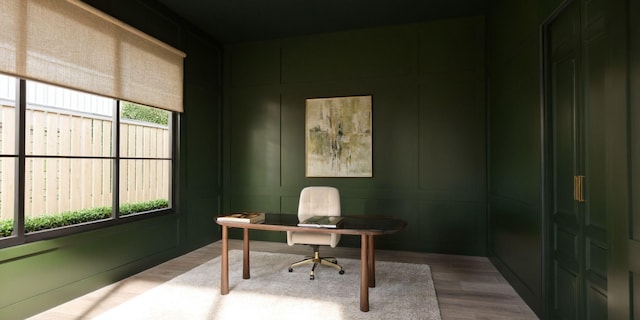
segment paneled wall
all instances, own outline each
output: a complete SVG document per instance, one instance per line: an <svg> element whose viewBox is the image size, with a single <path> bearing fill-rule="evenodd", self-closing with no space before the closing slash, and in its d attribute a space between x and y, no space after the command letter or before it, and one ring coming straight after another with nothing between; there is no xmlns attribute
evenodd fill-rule
<svg viewBox="0 0 640 320"><path fill-rule="evenodd" d="M542 177L543 173L542 152L542 118L540 95L540 25L551 12L560 4L560 0L533 0L521 1L497 0L492 2L487 30L487 40L488 108L488 193L488 255L521 296L538 315L542 315L544 306L543 239Z"/></svg>
<svg viewBox="0 0 640 320"><path fill-rule="evenodd" d="M299 190L308 185L331 185L340 188L343 215L384 214L408 220L408 227L402 233L380 239L379 247L408 250L476 255L486 255L486 159L484 17L468 17L413 24L230 45L225 47L223 119L223 211L250 210L296 213ZM373 95L373 178L305 178L305 98ZM284 234L253 232L252 238L284 242ZM345 237L343 245L358 245L358 239Z"/></svg>
<svg viewBox="0 0 640 320"><path fill-rule="evenodd" d="M540 315L543 308L543 239L541 194L542 190L542 143L540 97L540 64L539 27L542 20L539 16L542 5L536 0L517 2L506 0L494 2L487 29L488 45L488 115L489 119L488 144L489 171L488 180L488 228L489 238L488 255L527 303Z"/></svg>

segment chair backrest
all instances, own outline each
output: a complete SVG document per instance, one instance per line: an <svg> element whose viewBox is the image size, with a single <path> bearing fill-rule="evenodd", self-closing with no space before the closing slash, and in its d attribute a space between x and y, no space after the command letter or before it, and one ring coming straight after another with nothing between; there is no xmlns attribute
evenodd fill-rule
<svg viewBox="0 0 640 320"><path fill-rule="evenodd" d="M298 211L298 217L301 222L309 217L322 215L325 216L341 216L340 197L338 189L333 187L317 186L312 187L307 187L302 190L300 196Z"/></svg>

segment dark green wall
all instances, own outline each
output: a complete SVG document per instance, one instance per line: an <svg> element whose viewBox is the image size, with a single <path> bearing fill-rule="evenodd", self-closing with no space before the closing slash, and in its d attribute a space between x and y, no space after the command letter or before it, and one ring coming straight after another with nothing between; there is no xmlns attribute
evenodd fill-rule
<svg viewBox="0 0 640 320"><path fill-rule="evenodd" d="M540 96L540 25L559 4L561 0L530 0L524 1L494 0L492 4L487 26L488 122L488 219L489 257L536 313L542 314L544 293L543 260L542 156L542 116Z"/></svg>
<svg viewBox="0 0 640 320"><path fill-rule="evenodd" d="M175 213L107 228L49 240L45 240L0 250L0 274L3 281L0 293L0 317L4 319L21 319L126 277L220 238L215 232L213 218L219 210L219 170L220 135L218 128L221 96L220 75L221 47L207 36L201 34L186 23L151 0L126 1L108 0L87 0L86 2L147 33L187 53L184 69L184 112L179 118L179 173L176 177L178 189L174 199Z"/></svg>
<svg viewBox="0 0 640 320"><path fill-rule="evenodd" d="M486 255L485 72L484 17L470 17L413 24L231 45L225 47L224 77L223 211L248 210L296 213L299 190L308 185L332 185L340 188L343 215L384 214L408 220L408 227L402 233L380 239L379 247L407 250L477 255ZM373 178L305 178L305 98L373 95ZM284 235L254 232L254 238L284 241ZM358 239L346 237L341 244L358 246Z"/></svg>

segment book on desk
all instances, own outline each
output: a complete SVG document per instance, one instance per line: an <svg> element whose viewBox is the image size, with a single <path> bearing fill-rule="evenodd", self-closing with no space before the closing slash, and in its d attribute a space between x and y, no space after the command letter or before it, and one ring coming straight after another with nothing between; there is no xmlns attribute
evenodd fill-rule
<svg viewBox="0 0 640 320"><path fill-rule="evenodd" d="M265 219L265 213L261 212L237 212L224 215L216 217L217 221L235 222L246 223L262 223Z"/></svg>
<svg viewBox="0 0 640 320"><path fill-rule="evenodd" d="M305 227L326 228L338 228L342 223L344 219L339 216L313 216L297 224L300 227Z"/></svg>

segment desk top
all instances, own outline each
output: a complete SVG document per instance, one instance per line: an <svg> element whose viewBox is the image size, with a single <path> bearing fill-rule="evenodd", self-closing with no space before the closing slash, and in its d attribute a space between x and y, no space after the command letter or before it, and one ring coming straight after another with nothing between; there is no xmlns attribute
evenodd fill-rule
<svg viewBox="0 0 640 320"><path fill-rule="evenodd" d="M342 216L344 221L339 228L326 228L302 227L296 226L299 222L297 214L273 213L265 213L265 222L259 223L249 223L222 221L216 221L217 224L229 227L263 230L282 231L305 231L319 233L331 233L357 235L374 235L391 234L400 231L406 227L407 222L400 219L382 216L372 215L350 216Z"/></svg>

